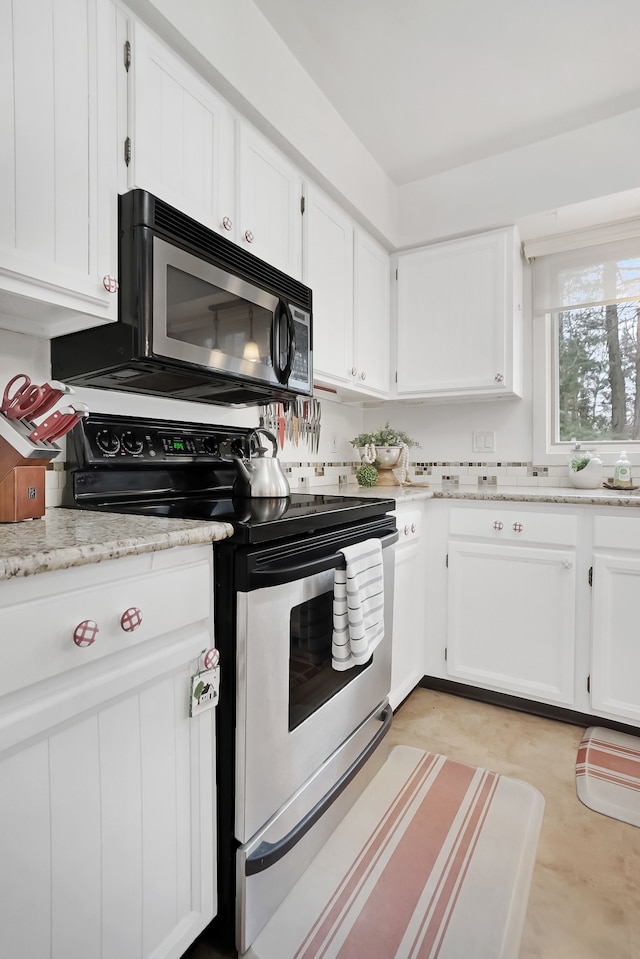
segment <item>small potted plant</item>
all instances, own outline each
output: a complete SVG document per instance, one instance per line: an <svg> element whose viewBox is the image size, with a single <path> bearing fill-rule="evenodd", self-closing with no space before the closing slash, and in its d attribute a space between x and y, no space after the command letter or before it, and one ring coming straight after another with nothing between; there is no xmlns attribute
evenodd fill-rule
<svg viewBox="0 0 640 959"><path fill-rule="evenodd" d="M577 488L593 489L601 486L602 482L602 461L592 452L580 450L579 444L576 444L571 456L569 467L569 479L572 485Z"/></svg>
<svg viewBox="0 0 640 959"><path fill-rule="evenodd" d="M397 482L390 471L398 465L401 456L405 448L418 447L418 442L410 437L406 432L392 428L387 421L385 425L372 432L360 433L351 441L351 445L358 449L362 462L374 465L379 471L380 475L376 485L396 485Z"/></svg>

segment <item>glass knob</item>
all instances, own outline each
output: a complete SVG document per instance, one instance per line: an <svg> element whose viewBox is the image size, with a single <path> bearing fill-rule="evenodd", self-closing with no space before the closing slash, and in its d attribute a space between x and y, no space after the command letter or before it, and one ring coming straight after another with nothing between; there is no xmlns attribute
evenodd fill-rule
<svg viewBox="0 0 640 959"><path fill-rule="evenodd" d="M232 221L229 217L225 216L222 221L222 225L225 230L230 231L232 230L232 225L233 227Z"/></svg>
<svg viewBox="0 0 640 959"><path fill-rule="evenodd" d="M503 528L503 523L500 521L495 521L493 524L493 528L497 531L501 531Z"/></svg>
<svg viewBox="0 0 640 959"><path fill-rule="evenodd" d="M114 277L110 275L104 275L102 282L105 289L110 293L114 293L118 292L119 286L118 280Z"/></svg>
<svg viewBox="0 0 640 959"><path fill-rule="evenodd" d="M515 523L514 523L512 527L513 531L518 532L516 533L522 532L524 528L522 523L517 522Z"/></svg>
<svg viewBox="0 0 640 959"><path fill-rule="evenodd" d="M254 235L251 230L246 230L244 235L245 239L248 243L252 243L254 240Z"/></svg>

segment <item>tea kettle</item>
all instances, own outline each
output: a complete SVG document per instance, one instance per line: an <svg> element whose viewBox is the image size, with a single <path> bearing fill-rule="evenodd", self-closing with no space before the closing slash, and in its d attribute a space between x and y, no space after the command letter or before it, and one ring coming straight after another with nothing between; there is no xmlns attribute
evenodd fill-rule
<svg viewBox="0 0 640 959"><path fill-rule="evenodd" d="M263 433L270 441L273 448L273 454L269 457L265 455L267 451L266 447L258 445L254 453L248 460L233 456L237 468L238 474L233 487L233 495L240 497L267 497L271 498L286 497L290 496L290 489L288 481L277 458L277 442L275 436L265 429L259 428L251 432L250 441L255 436L259 444L258 434Z"/></svg>

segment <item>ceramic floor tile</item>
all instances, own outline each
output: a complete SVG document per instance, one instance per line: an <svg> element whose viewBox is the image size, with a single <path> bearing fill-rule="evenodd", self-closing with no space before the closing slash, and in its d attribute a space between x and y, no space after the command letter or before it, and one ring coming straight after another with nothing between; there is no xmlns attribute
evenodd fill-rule
<svg viewBox="0 0 640 959"><path fill-rule="evenodd" d="M396 713L389 737L390 743L412 745L528 781L544 794L546 806L523 938L520 959L638 959L640 955L640 829L603 816L584 806L577 798L575 786L575 759L584 728L533 716L429 690L416 689ZM203 939L187 952L188 959L230 959L229 954L219 953Z"/></svg>

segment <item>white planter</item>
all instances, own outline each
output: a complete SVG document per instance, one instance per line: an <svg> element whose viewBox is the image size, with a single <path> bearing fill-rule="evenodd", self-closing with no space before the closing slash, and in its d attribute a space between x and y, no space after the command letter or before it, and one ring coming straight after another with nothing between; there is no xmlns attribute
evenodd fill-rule
<svg viewBox="0 0 640 959"><path fill-rule="evenodd" d="M598 488L602 485L603 479L603 468L600 459L594 457L590 461L583 469L576 471L570 465L568 472L569 478L572 485L577 488L593 489Z"/></svg>

